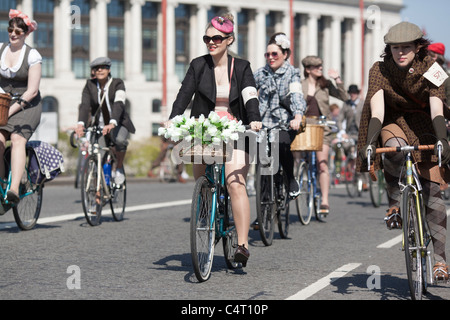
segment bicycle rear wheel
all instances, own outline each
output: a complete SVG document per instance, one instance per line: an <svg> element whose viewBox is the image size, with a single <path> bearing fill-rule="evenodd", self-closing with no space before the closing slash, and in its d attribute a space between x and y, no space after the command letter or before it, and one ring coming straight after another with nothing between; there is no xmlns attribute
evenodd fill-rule
<svg viewBox="0 0 450 320"><path fill-rule="evenodd" d="M238 241L237 234L235 227L234 220L232 219L232 215L231 200L229 196L226 197L225 205L226 211L224 215L223 228L226 236L222 238L223 242L223 248L225 260L228 268L233 269L239 268L240 264L234 261L234 254L236 249L238 245Z"/></svg>
<svg viewBox="0 0 450 320"><path fill-rule="evenodd" d="M18 226L22 230L30 230L34 228L36 224L40 214L42 204L43 192L43 185L38 185L32 184L28 177L28 168L26 168L20 184L19 189L20 202L13 207L13 212L14 218Z"/></svg>
<svg viewBox="0 0 450 320"><path fill-rule="evenodd" d="M288 187L289 184L286 173L280 169L280 172L274 177L278 181L274 184L276 185L275 189L277 205L277 217L279 233L281 238L284 239L288 238L289 226L289 210Z"/></svg>
<svg viewBox="0 0 450 320"><path fill-rule="evenodd" d="M210 276L213 260L215 241L215 222L211 220L212 218L212 210L214 205L213 198L212 186L205 175L196 180L191 209L190 232L191 257L195 274L198 280L201 282L208 280Z"/></svg>
<svg viewBox="0 0 450 320"><path fill-rule="evenodd" d="M256 206L257 220L258 222L261 239L266 246L270 246L273 242L274 226L274 218L276 211L276 207L275 200L272 196L272 177L269 175L261 175L261 165L257 163L255 172Z"/></svg>
<svg viewBox="0 0 450 320"><path fill-rule="evenodd" d="M304 161L300 161L298 165L298 171L297 180L299 184L300 188L300 194L296 200L296 206L297 212L300 222L304 225L309 224L311 219L314 207L313 200L314 200L313 189L309 183L309 179L308 175L309 165Z"/></svg>
<svg viewBox="0 0 450 320"><path fill-rule="evenodd" d="M402 197L403 234L404 247L408 282L412 300L421 300L423 291L425 287L423 281L427 281L423 277L423 266L422 251L420 247L420 238L417 217L416 197L413 190L409 187L404 189Z"/></svg>
<svg viewBox="0 0 450 320"><path fill-rule="evenodd" d="M101 177L101 172L98 171L103 169L98 167L96 154L91 156L89 156L83 168L81 179L81 195L83 210L87 221L89 225L96 226L100 224L102 208L103 204L104 193L102 181L98 181L99 172ZM100 187L98 192L97 190L97 186L98 182Z"/></svg>

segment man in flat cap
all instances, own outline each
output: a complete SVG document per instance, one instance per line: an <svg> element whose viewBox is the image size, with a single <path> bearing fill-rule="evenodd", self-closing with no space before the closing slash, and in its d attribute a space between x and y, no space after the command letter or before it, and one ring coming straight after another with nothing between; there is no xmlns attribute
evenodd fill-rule
<svg viewBox="0 0 450 320"><path fill-rule="evenodd" d="M78 123L76 129L76 134L80 137L84 136L85 128L95 123L102 127L102 132L107 141L112 141L117 159L117 168L112 174L115 179L115 183L119 185L123 184L125 177L123 167L123 163L128 144L128 139L129 133L135 133L135 128L125 108L126 100L125 86L123 80L117 78L113 78L110 71L111 65L111 60L107 57L99 57L90 62L91 74L95 76L87 81L82 93L82 100L79 109Z"/></svg>

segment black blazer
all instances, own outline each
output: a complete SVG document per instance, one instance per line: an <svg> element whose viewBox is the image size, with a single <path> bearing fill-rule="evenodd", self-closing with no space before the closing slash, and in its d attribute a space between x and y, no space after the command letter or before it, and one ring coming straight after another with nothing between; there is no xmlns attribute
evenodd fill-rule
<svg viewBox="0 0 450 320"><path fill-rule="evenodd" d="M216 100L216 90L214 70L214 64L211 55L208 54L192 60L175 101L169 119L184 113L191 100L193 95L195 94L192 106L191 115L197 118L202 114L206 117L212 111L214 111ZM258 99L249 99L245 105L241 93L246 87L256 87L252 71L249 62L235 57L234 68L231 81L231 88L229 98L229 102L232 113L238 120L242 120L243 124L248 124L253 121L261 121ZM232 57L228 54L228 75L231 71L231 63Z"/></svg>
<svg viewBox="0 0 450 320"><path fill-rule="evenodd" d="M125 86L123 80L117 78L113 78L108 90L108 97L111 108L111 119L116 120L118 125L123 126L131 133L135 133L135 128L128 114L125 109L125 104L121 101L115 101L116 96L116 92L120 90L125 92ZM79 108L79 114L78 121L83 121L87 127L90 122L91 117L94 116L99 107L97 83L97 80L93 79L88 79L82 93L82 101ZM100 109L97 118L97 120L101 111Z"/></svg>

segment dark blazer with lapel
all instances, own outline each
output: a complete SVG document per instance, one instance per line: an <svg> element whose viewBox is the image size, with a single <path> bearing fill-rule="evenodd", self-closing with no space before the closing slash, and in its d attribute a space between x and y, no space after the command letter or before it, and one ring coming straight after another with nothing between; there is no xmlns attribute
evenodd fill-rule
<svg viewBox="0 0 450 320"><path fill-rule="evenodd" d="M216 88L214 70L214 64L211 55L207 54L191 61L190 66L187 72L173 106L170 118L183 114L195 94L192 106L191 115L197 118L202 114L206 116L212 111L214 111L216 100ZM246 87L256 87L249 61L235 58L231 82L231 86L229 98L229 103L232 113L238 120L242 120L243 124L248 124L253 121L261 121L258 99L249 99L245 105L241 93ZM232 57L228 54L228 74L231 75L231 65Z"/></svg>
<svg viewBox="0 0 450 320"><path fill-rule="evenodd" d="M113 78L108 90L108 97L111 108L111 119L116 120L118 125L123 126L131 133L135 133L135 128L128 114L125 109L125 104L121 101L115 101L116 92L119 90L125 91L125 86L123 80L117 78ZM82 93L82 101L79 108L79 114L78 121L83 121L87 127L89 125L91 116L94 116L99 107L97 83L97 80L93 79L88 79ZM102 113L100 109L98 113Z"/></svg>

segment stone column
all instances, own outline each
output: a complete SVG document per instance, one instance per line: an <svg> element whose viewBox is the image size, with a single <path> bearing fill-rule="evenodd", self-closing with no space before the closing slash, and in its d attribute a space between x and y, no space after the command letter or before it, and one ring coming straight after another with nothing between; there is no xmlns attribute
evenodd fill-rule
<svg viewBox="0 0 450 320"><path fill-rule="evenodd" d="M126 77L128 80L139 81L145 81L145 76L142 72L142 7L145 3L145 0L130 0L130 6L125 15L125 48L129 49L124 51L124 56Z"/></svg>
<svg viewBox="0 0 450 320"><path fill-rule="evenodd" d="M319 15L317 14L309 14L307 20L308 37L307 44L307 55L317 55L318 53L318 23Z"/></svg>
<svg viewBox="0 0 450 320"><path fill-rule="evenodd" d="M70 4L71 0L61 0L55 1L54 14L54 62L55 76L56 78L73 79L74 75L72 71L71 39L71 15Z"/></svg>
<svg viewBox="0 0 450 320"><path fill-rule="evenodd" d="M96 58L102 56L108 56L108 38L107 15L107 5L111 0L95 0L95 9L91 9L90 14L91 28L90 55L91 61ZM92 21L96 21L93 26Z"/></svg>
<svg viewBox="0 0 450 320"><path fill-rule="evenodd" d="M331 19L331 59L328 63L330 68L337 70L342 76L341 60L342 53L341 51L342 47L341 40L341 23L343 19L341 16L332 16Z"/></svg>
<svg viewBox="0 0 450 320"><path fill-rule="evenodd" d="M266 49L266 17L267 11L260 8L256 9L256 20L255 18L256 25L256 29L255 48L255 65L251 67L255 70L265 65L264 53Z"/></svg>

